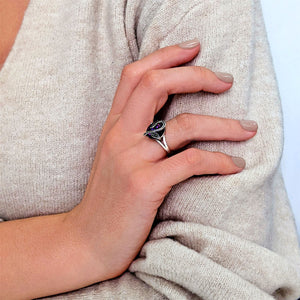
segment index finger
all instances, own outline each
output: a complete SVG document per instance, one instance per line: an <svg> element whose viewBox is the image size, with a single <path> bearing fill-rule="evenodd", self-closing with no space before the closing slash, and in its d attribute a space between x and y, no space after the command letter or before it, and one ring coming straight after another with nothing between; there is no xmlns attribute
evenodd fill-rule
<svg viewBox="0 0 300 300"><path fill-rule="evenodd" d="M166 47L158 50L137 61L125 66L121 75L121 79L117 89L115 95L110 113L113 114L120 114L126 104L128 99L136 87L143 76L147 71L159 69L164 69L169 68L183 64L193 59L198 53L200 49L200 42L196 39L192 39L194 40L187 41L180 44Z"/></svg>

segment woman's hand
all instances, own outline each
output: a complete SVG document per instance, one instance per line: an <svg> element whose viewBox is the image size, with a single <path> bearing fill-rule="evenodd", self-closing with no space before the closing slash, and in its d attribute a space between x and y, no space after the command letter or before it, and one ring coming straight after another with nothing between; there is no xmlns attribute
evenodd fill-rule
<svg viewBox="0 0 300 300"><path fill-rule="evenodd" d="M233 80L229 74L215 73L203 67L175 67L190 61L199 53L200 45L196 40L182 44L163 48L136 62L125 67L115 95L112 107L102 132L87 189L83 200L69 215L73 221L80 235L90 247L91 254L95 256L102 269L101 280L116 277L125 271L136 256L147 238L157 211L164 198L172 186L194 175L209 174L232 174L242 171L246 163L240 158L234 158L222 153L214 153L191 148L169 157L160 145L143 134L155 115L164 105L169 95L179 93L194 93L202 90L213 93L221 93L231 88ZM257 127L254 121L240 121L209 116L203 116L184 113L167 122L166 129L166 140L170 150L177 150L192 141L207 140L221 140L242 141L252 138L256 133Z"/></svg>

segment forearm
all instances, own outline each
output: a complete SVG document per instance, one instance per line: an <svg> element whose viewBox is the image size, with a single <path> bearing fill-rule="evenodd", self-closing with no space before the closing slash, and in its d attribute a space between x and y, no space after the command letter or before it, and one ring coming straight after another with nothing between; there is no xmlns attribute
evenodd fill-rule
<svg viewBox="0 0 300 300"><path fill-rule="evenodd" d="M105 279L104 272L98 260L92 254L90 245L79 232L71 214L65 214L51 215L1 223L0 228L0 238L2 242L0 245L0 280L1 284L0 295L0 299L29 299L73 290ZM97 254L101 257L101 251Z"/></svg>

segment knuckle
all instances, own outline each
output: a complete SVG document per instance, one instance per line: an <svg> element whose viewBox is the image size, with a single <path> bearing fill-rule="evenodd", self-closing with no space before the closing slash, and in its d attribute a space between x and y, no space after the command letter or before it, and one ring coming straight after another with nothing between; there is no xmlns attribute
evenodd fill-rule
<svg viewBox="0 0 300 300"><path fill-rule="evenodd" d="M164 63L165 61L170 59L170 47L163 47L165 48L161 48L157 50L157 56L156 54L155 58L157 65L165 64Z"/></svg>
<svg viewBox="0 0 300 300"><path fill-rule="evenodd" d="M113 130L109 131L104 139L102 147L101 152L107 156L111 156L115 154L117 149L116 148L116 144L117 146L120 142L120 138L119 136L115 134Z"/></svg>
<svg viewBox="0 0 300 300"><path fill-rule="evenodd" d="M161 87L162 83L162 77L160 72L156 70L148 70L143 76L141 82L141 84L147 88L153 89L153 88L157 89Z"/></svg>
<svg viewBox="0 0 300 300"><path fill-rule="evenodd" d="M139 76L139 73L136 67L136 64L134 63L133 63L126 65L123 69L121 75L121 80L132 80Z"/></svg>
<svg viewBox="0 0 300 300"><path fill-rule="evenodd" d="M129 190L136 196L140 194L140 193L144 193L145 191L146 184L145 183L144 176L141 175L140 172L133 172L128 176L127 177L127 182L128 190Z"/></svg>
<svg viewBox="0 0 300 300"><path fill-rule="evenodd" d="M228 157L227 155L221 152L214 152L214 159L217 171L220 174L222 174L227 171L227 170L230 166L230 161L229 163Z"/></svg>
<svg viewBox="0 0 300 300"><path fill-rule="evenodd" d="M177 127L178 127L177 129L184 132L186 135L186 133L191 131L193 125L192 122L191 114L187 113L182 113L184 114L180 114L175 117Z"/></svg>
<svg viewBox="0 0 300 300"><path fill-rule="evenodd" d="M224 163L226 160L226 155L224 153L220 152L213 152L214 156L213 154L213 159L218 163Z"/></svg>
<svg viewBox="0 0 300 300"><path fill-rule="evenodd" d="M219 131L222 139L225 140L231 140L232 138L232 134L235 130L234 126L231 122L225 121L227 120L218 119L217 121L216 119L216 124L221 128L223 129Z"/></svg>
<svg viewBox="0 0 300 300"><path fill-rule="evenodd" d="M214 154L214 156L216 160L220 160L223 161L225 157L225 154L221 152L217 151L213 152Z"/></svg>
<svg viewBox="0 0 300 300"><path fill-rule="evenodd" d="M201 161L201 155L199 151L197 149L193 148L190 148L185 151L184 150L185 156L185 160L188 165L193 166L200 163Z"/></svg>
<svg viewBox="0 0 300 300"><path fill-rule="evenodd" d="M204 68L206 67L196 66L194 66L192 67L197 77L199 77L203 80L205 80L208 76L208 69Z"/></svg>

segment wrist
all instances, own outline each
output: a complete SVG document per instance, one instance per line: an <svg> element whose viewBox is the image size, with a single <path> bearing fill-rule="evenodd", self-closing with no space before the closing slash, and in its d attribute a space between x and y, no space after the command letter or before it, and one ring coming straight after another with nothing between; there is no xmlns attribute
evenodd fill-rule
<svg viewBox="0 0 300 300"><path fill-rule="evenodd" d="M127 270L131 262L137 254L136 252L133 256L126 259L126 246L123 242L125 229L123 230L117 225L118 221L114 222L112 218L106 218L100 215L96 216L96 212L86 203L82 202L69 213L68 217L70 225L75 232L74 234L81 245L86 245L83 247L88 254L89 258L89 262L96 271L97 281L102 281L114 278L120 275Z"/></svg>
<svg viewBox="0 0 300 300"><path fill-rule="evenodd" d="M101 243L102 237L100 233L97 236L95 230L91 230L91 223L90 221L91 217L85 217L83 212L81 210L80 206L77 206L69 212L64 215L64 226L65 236L71 240L70 242L75 251L79 261L78 263L80 266L79 271L83 273L89 281L88 284L90 284L110 279L108 275L108 270L105 264L106 258L104 249L105 249L104 245Z"/></svg>

